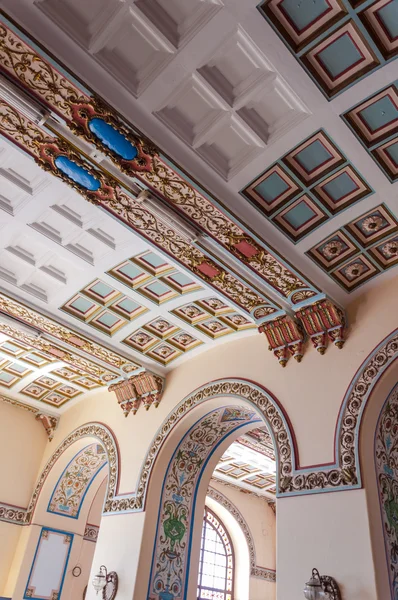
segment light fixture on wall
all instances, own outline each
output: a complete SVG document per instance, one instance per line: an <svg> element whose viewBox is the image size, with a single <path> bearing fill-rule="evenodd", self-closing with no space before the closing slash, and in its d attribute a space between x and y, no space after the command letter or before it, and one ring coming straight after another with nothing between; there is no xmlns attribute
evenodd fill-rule
<svg viewBox="0 0 398 600"><path fill-rule="evenodd" d="M107 569L104 565L100 566L98 574L92 579L92 584L98 596L98 592L102 591L102 596L103 600L113 600L116 596L118 588L118 577L117 573L113 571L108 574Z"/></svg>
<svg viewBox="0 0 398 600"><path fill-rule="evenodd" d="M304 595L307 600L341 600L340 590L336 581L331 576L321 576L316 568L313 568L310 580L306 583L306 587L304 589Z"/></svg>

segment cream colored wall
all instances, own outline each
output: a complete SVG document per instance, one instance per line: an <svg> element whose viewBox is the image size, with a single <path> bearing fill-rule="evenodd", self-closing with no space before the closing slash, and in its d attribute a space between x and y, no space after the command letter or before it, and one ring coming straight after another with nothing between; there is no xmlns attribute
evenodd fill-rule
<svg viewBox="0 0 398 600"><path fill-rule="evenodd" d="M321 574L333 576L339 584L343 600L387 600L386 596L377 596L365 491L361 489L334 493L312 494L291 498L279 498L277 504L277 599L284 600L303 598L302 591L311 574L312 568L316 567Z"/></svg>
<svg viewBox="0 0 398 600"><path fill-rule="evenodd" d="M22 507L27 507L46 445L52 446L48 442L48 438L41 423L36 420L33 414L0 401L0 454L2 458L0 470L0 501Z"/></svg>
<svg viewBox="0 0 398 600"><path fill-rule="evenodd" d="M70 599L79 599L83 597L83 592L86 585L90 586L91 583L89 578L96 546L96 543L83 539L80 548L80 553L77 564L81 569L81 575L73 580L71 583L70 592ZM107 487L107 476L98 488L92 501L87 518L87 523L99 526L101 522L102 509Z"/></svg>
<svg viewBox="0 0 398 600"><path fill-rule="evenodd" d="M6 586L9 573L17 546L22 528L21 527L10 523L0 522L0 597L2 596L6 597Z"/></svg>
<svg viewBox="0 0 398 600"><path fill-rule="evenodd" d="M211 487L219 491L239 510L246 522L250 530L254 543L256 554L256 565L276 570L276 520L275 515L265 500L245 493L212 480ZM249 596L250 600L274 600L276 597L276 584L254 577L250 577L249 588ZM217 505L220 506L215 500L212 504L208 498L206 502L218 515Z"/></svg>
<svg viewBox="0 0 398 600"><path fill-rule="evenodd" d="M138 475L147 450L156 432L175 405L188 393L210 380L228 377L247 378L264 385L279 401L288 415L295 431L301 466L332 461L335 424L346 389L358 368L372 349L398 325L396 306L398 282L391 280L352 303L348 311L350 329L345 348L341 351L330 344L325 356L319 355L312 347L308 347L301 365L290 359L286 369L281 368L267 346L265 336L256 334L243 340L233 341L199 356L177 368L168 376L164 396L158 409L141 410L125 419L114 395L104 391L92 393L65 413L52 443L46 443L45 434L29 415L19 411L14 423L5 427L7 439L15 437L15 431L21 432L20 419L33 421L38 442L32 445L32 438L25 430L19 445L11 439L9 444L3 444L8 454L10 445L29 467L22 489L18 480L11 501L18 497L26 506L34 477L31 473L43 449L42 468L56 447L73 429L86 422L101 421L115 432L120 448L120 493L128 493L135 489ZM354 582L366 581L368 598L374 598L373 566L367 522L367 508L363 492L340 492L302 497L281 499L284 507L278 511L278 595L282 600L298 595L315 559L332 574L342 578L342 585L357 595L359 587ZM107 526L101 531L94 564L98 567L106 553L103 547L114 539L110 522L116 522L115 531L123 537L131 533L127 547L135 557L141 544L140 535L143 525L143 515L106 516ZM124 551L117 549L110 561L131 580L124 583L128 600L136 576L127 567ZM302 545L308 534L303 525L312 526L304 514L306 509L322 531L314 556L313 547ZM9 490L15 470L6 465L1 481L6 482L5 493ZM348 527L338 527L340 538L335 537L336 525L340 521ZM348 563L352 569L349 574L345 568ZM296 556L298 563L291 568ZM343 542L349 536L349 543Z"/></svg>
<svg viewBox="0 0 398 600"><path fill-rule="evenodd" d="M49 440L40 422L36 421L33 414L10 405L0 402L0 455L2 459L0 465L0 501L9 504L26 508L35 482L44 450ZM21 527L17 525L0 522L0 595L7 596L7 582L20 537Z"/></svg>

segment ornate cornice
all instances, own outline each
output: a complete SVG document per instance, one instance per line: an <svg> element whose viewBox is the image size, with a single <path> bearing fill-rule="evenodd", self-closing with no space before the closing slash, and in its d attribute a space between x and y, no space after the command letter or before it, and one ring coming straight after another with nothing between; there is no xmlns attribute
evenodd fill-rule
<svg viewBox="0 0 398 600"><path fill-rule="evenodd" d="M256 563L256 554L254 540L252 534L248 525L242 514L234 504L229 499L216 489L209 487L207 491L207 495L228 510L238 523L246 539L248 545L250 560L250 573L252 577L260 578L272 582L276 582L276 574L275 570L259 566Z"/></svg>
<svg viewBox="0 0 398 600"><path fill-rule="evenodd" d="M271 248L249 231L216 200L212 198L183 174L180 168L164 158L159 150L138 131L121 119L117 113L98 96L94 94L88 95L85 89L72 81L68 75L55 68L43 51L38 51L21 38L4 22L0 29L0 51L3 72L24 87L49 109L58 115L72 131L107 155L122 172L139 180L153 192L213 239L219 245L262 279L277 296L292 307L305 303L312 297L314 301L322 296L317 288L284 260ZM134 159L125 159L94 133L89 123L94 119L99 119L130 143L135 148ZM16 142L34 152L34 143L21 137ZM210 280L219 278L219 272L215 274L212 268L203 268ZM130 208L135 208L130 198Z"/></svg>

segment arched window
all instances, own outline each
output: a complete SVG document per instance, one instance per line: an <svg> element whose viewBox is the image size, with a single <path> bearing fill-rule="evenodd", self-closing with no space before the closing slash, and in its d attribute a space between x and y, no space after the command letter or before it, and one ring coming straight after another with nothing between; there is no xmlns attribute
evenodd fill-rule
<svg viewBox="0 0 398 600"><path fill-rule="evenodd" d="M201 547L197 596L198 600L233 600L234 562L233 547L229 536L223 525L216 515L206 507L204 517L201 542Z"/></svg>

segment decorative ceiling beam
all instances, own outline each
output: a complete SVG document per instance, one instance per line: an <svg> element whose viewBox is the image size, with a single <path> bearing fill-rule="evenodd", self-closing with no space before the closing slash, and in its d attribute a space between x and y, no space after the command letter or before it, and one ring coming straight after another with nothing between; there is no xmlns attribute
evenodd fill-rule
<svg viewBox="0 0 398 600"><path fill-rule="evenodd" d="M162 250L250 315L267 337L271 349L284 367L290 354L300 361L302 357L304 337L299 327L282 307L295 311L317 348L326 342L322 339L318 344L318 335L337 336L335 345L342 346L343 318L335 316L343 312L326 298L324 294L256 236L250 232L217 201L199 188L178 167L162 156L161 152L138 131L121 119L119 115L100 98L87 90L61 68L55 68L44 51L18 35L16 27L5 17L0 28L0 70L30 94L20 101L9 83L5 85L0 103L0 132L32 156L40 166L71 186L89 201L111 213L145 239ZM206 243L201 236L181 235L153 211L147 209L147 189L213 240L212 245L221 249L217 256L206 250ZM80 137L101 151L125 174L131 178L132 186L122 185L101 166L85 159L78 149ZM270 296L262 293L230 268L230 263L238 262L242 271L253 275L269 292ZM46 115L46 111L51 111L74 133L73 144L62 138L54 121ZM325 299L333 316L331 327L326 324L317 308L306 312L305 307L316 307ZM29 100L33 95L35 99L30 116L35 122L27 118ZM319 317L315 326L308 316L311 312ZM141 194L132 192L134 184L136 189L144 190L144 202ZM229 266L221 259L224 254L230 257ZM46 122L46 128L38 126L37 122ZM37 100L43 108L42 114L37 105ZM273 301L277 297L282 306Z"/></svg>
<svg viewBox="0 0 398 600"><path fill-rule="evenodd" d="M56 114L72 132L97 148L113 162L121 172L138 181L209 236L221 247L226 250L261 279L273 295L292 308L326 297L313 284L290 265L262 240L253 234L216 200L203 191L182 172L180 167L164 157L159 149L130 124L125 122L102 98L90 92L62 69L55 68L43 49L38 50L33 41L31 46L17 34L17 28L4 16L4 23L0 28L0 65L3 72L23 87L49 110ZM218 276L217 270L204 267L204 271L210 280Z"/></svg>

